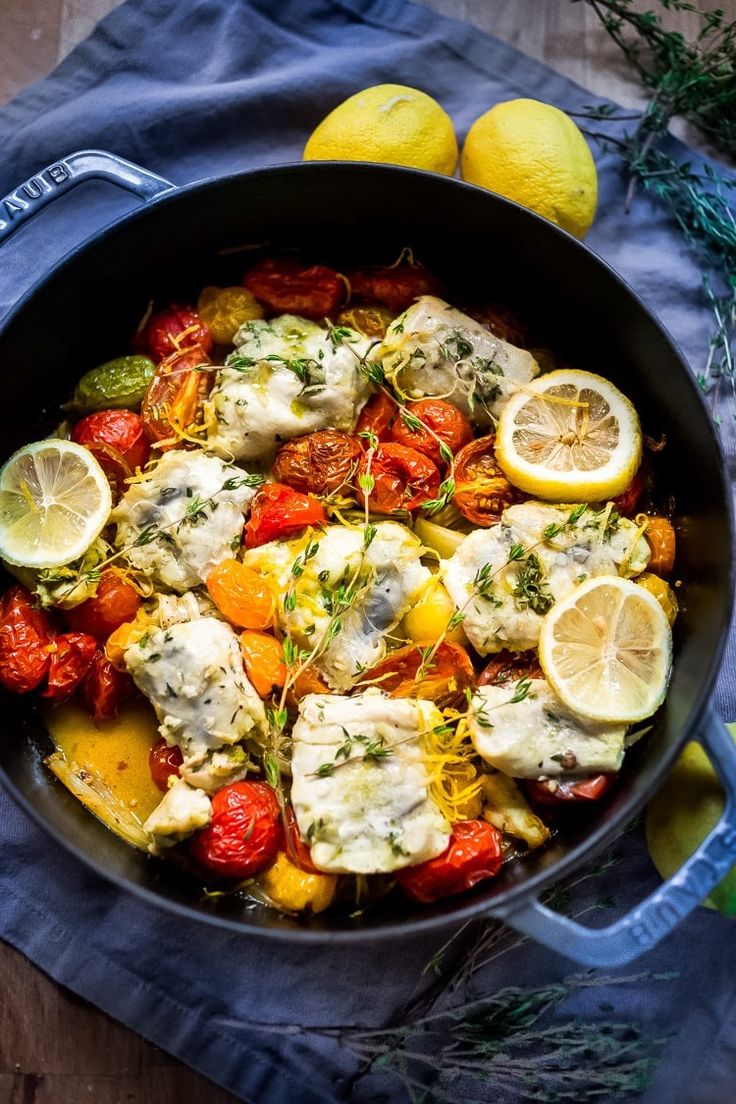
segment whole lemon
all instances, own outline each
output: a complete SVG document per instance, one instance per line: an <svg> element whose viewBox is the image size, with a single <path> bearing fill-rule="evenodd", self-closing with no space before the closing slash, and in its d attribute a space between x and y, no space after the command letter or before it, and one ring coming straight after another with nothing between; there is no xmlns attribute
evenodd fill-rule
<svg viewBox="0 0 736 1104"><path fill-rule="evenodd" d="M646 835L649 852L656 868L663 878L668 878L677 870L712 829L720 818L725 804L723 790L719 779L707 756L699 744L692 742L687 744L662 788L647 808ZM729 916L736 916L736 865L703 902ZM732 736L736 739L736 725L729 725Z"/></svg>
<svg viewBox="0 0 736 1104"><path fill-rule="evenodd" d="M504 196L538 213L579 238L585 235L595 216L597 197L597 172L590 150L580 130L568 115L551 105L531 99L516 99L495 105L472 124L462 150L461 171L463 179Z"/></svg>
<svg viewBox="0 0 736 1104"><path fill-rule="evenodd" d="M367 88L350 97L334 109L317 127L308 140L303 153L304 160L339 160L381 162L419 168L450 175L455 171L458 154L457 140L450 117L434 99L422 91L403 85L385 84Z"/></svg>

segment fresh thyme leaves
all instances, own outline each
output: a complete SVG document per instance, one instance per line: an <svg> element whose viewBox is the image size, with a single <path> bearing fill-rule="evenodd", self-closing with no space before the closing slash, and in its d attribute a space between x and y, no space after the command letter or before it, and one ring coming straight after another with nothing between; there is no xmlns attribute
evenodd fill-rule
<svg viewBox="0 0 736 1104"><path fill-rule="evenodd" d="M531 687L531 680L528 678L522 678L517 683L515 687L514 694L508 704L516 704L526 699L529 695Z"/></svg>
<svg viewBox="0 0 736 1104"><path fill-rule="evenodd" d="M343 727L345 738L344 742L336 749L333 759L320 765L314 773L315 776L322 778L331 776L336 769L349 763L361 762L372 763L380 762L393 754L393 749L385 745L385 741L381 737L373 738L363 734L351 734ZM360 754L356 756L352 755L353 748L357 745L360 750Z"/></svg>
<svg viewBox="0 0 736 1104"><path fill-rule="evenodd" d="M554 603L554 598L545 580L541 564L538 557L534 553L530 553L518 573L516 586L513 591L513 595L517 608L522 609L530 608L539 615L544 615Z"/></svg>
<svg viewBox="0 0 736 1104"><path fill-rule="evenodd" d="M278 786L280 777L280 772L278 762L275 756L271 752L266 752L263 757L263 764L266 780L275 790Z"/></svg>
<svg viewBox="0 0 736 1104"><path fill-rule="evenodd" d="M447 506L452 500L455 494L456 486L454 478L446 478L440 485L438 489L438 496L434 499L429 500L423 503L421 507L430 517L439 512Z"/></svg>

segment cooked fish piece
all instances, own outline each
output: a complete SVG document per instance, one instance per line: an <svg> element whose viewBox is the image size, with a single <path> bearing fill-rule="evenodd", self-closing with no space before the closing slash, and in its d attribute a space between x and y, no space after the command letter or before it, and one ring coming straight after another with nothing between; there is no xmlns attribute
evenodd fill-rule
<svg viewBox="0 0 736 1104"><path fill-rule="evenodd" d="M215 385L204 407L209 449L229 459L249 460L269 457L284 440L325 429L352 430L371 389L357 359L369 349L369 339L342 326L338 336L313 322L293 315L285 315L268 321L258 320L246 323L235 336L236 351L218 371Z"/></svg>
<svg viewBox="0 0 736 1104"><path fill-rule="evenodd" d="M166 628L154 628L126 649L124 656L127 669L142 692L152 703L159 721L159 732L169 745L179 746L184 757L179 776L193 786L212 792L224 784L244 777L248 767L248 756L241 742L249 738L258 739L266 730L266 719L263 703L245 675L237 636L229 625L214 617L204 616L190 621L173 623Z"/></svg>
<svg viewBox="0 0 736 1104"><path fill-rule="evenodd" d="M244 553L243 562L271 578L278 592L284 595L291 590L295 599L291 610L280 604L279 615L281 628L288 631L300 648L311 650L325 637L340 599L340 588L358 589L355 601L339 618L339 631L315 663L332 688L343 691L353 685L362 672L382 658L386 649L385 639L417 599L430 578L430 571L420 563L422 544L404 525L391 521L381 521L375 525L375 535L369 545L361 568L365 529L363 525L350 528L335 524L296 541L270 543ZM295 576L293 566L298 557L301 571Z"/></svg>
<svg viewBox="0 0 736 1104"><path fill-rule="evenodd" d="M186 838L199 829L209 824L212 814L210 798L200 789L193 788L184 781L177 779L173 783L159 804L149 816L143 826L145 831L151 835L152 839L149 849L152 853L157 854Z"/></svg>
<svg viewBox="0 0 736 1104"><path fill-rule="evenodd" d="M534 779L617 771L623 762L626 726L600 725L575 715L564 706L545 679L534 679L515 684L481 686L473 696L468 713L469 730L477 753L490 765L512 777Z"/></svg>
<svg viewBox="0 0 736 1104"><path fill-rule="evenodd" d="M506 509L499 524L470 533L461 543L453 556L441 564L442 579L458 609L464 613L463 628L473 646L482 656L502 650L522 651L537 646L543 615L552 604L570 594L577 584L590 577L604 575L634 576L645 570L650 556L649 546L634 522L618 517L611 504L602 509L553 505L529 500ZM478 594L479 572L486 577Z"/></svg>
<svg viewBox="0 0 736 1104"><path fill-rule="evenodd" d="M387 376L400 390L412 398L433 396L445 398L465 413L477 426L494 424L509 397L538 374L539 367L531 354L490 333L483 325L436 297L424 296L390 324L383 341L370 356L382 363Z"/></svg>
<svg viewBox="0 0 736 1104"><path fill-rule="evenodd" d="M215 565L230 556L239 545L244 525L244 516L259 480L246 472L202 451L170 450L131 485L111 515L111 521L117 525L115 544L118 549L125 548L128 562L157 585L181 593L201 584Z"/></svg>
<svg viewBox="0 0 736 1104"><path fill-rule="evenodd" d="M429 795L429 774L423 751L423 734L442 723L442 715L431 702L390 698L374 688L352 697L333 695L309 695L302 699L293 732L292 787L291 796L301 836L310 843L312 862L323 871L367 874L392 871L433 858L448 847L450 827Z"/></svg>

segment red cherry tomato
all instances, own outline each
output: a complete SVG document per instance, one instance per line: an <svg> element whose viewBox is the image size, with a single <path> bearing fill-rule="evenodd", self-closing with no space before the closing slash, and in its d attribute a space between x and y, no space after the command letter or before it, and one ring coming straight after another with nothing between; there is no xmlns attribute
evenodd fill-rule
<svg viewBox="0 0 736 1104"><path fill-rule="evenodd" d="M410 644L389 653L360 677L359 685L375 685L391 696L399 698L414 697L431 700L440 708L456 706L464 699L465 690L473 685L475 674L469 655L461 645L445 640L438 648L429 667L421 680L417 680L416 676L423 661L423 646L419 644ZM426 641L430 646L434 641Z"/></svg>
<svg viewBox="0 0 736 1104"><path fill-rule="evenodd" d="M50 620L42 611L35 608L31 594L19 585L14 585L5 593L0 601L0 684L10 691L16 693L26 693L36 688L42 681L49 670L50 662L49 646L55 633Z"/></svg>
<svg viewBox="0 0 736 1104"><path fill-rule="evenodd" d="M240 879L256 874L275 858L281 838L279 802L275 791L267 783L243 781L230 784L217 791L212 799L212 818L208 826L195 833L190 842L191 852L198 864L209 873L218 877Z"/></svg>
<svg viewBox="0 0 736 1104"><path fill-rule="evenodd" d="M474 524L483 527L489 527L498 522L505 508L523 499L524 495L512 486L498 465L495 455L495 435L489 435L472 441L461 449L455 458L455 475L456 487L454 501L463 516Z"/></svg>
<svg viewBox="0 0 736 1104"><path fill-rule="evenodd" d="M358 438L342 432L329 430L314 433L286 442L279 450L274 460L273 473L279 481L301 492L319 495L329 495L344 486L347 490L363 454Z"/></svg>
<svg viewBox="0 0 736 1104"><path fill-rule="evenodd" d="M105 640L124 623L133 620L141 604L141 599L135 588L114 568L109 568L101 572L95 595L66 613L67 620L72 630L90 634L101 640Z"/></svg>
<svg viewBox="0 0 736 1104"><path fill-rule="evenodd" d="M201 369L211 363L205 351L200 346L173 353L160 362L143 399L141 414L149 440L153 442L174 438L177 444L175 429L186 430L196 424L202 404L213 384L214 374Z"/></svg>
<svg viewBox="0 0 736 1104"><path fill-rule="evenodd" d="M641 469L638 469L628 486L621 495L613 500L614 505L620 515L624 517L630 517L635 513L640 499L644 490L644 481L641 473Z"/></svg>
<svg viewBox="0 0 736 1104"><path fill-rule="evenodd" d="M245 544L247 548L253 548L277 539L288 539L309 526L319 526L327 523L327 515L318 500L282 484L274 483L262 485L252 501L250 517L245 527Z"/></svg>
<svg viewBox="0 0 736 1104"><path fill-rule="evenodd" d="M345 284L336 271L321 265L308 266L292 258L260 260L243 278L243 285L273 314L289 313L317 320L335 317L345 296Z"/></svg>
<svg viewBox="0 0 736 1104"><path fill-rule="evenodd" d="M398 414L398 405L383 391L379 391L370 397L359 416L356 428L356 434L371 432L381 442L389 440L391 425Z"/></svg>
<svg viewBox="0 0 736 1104"><path fill-rule="evenodd" d="M534 649L517 653L504 650L494 655L478 677L477 686L490 685L501 685L507 682L515 683L522 679L540 679L544 677L537 653Z"/></svg>
<svg viewBox="0 0 736 1104"><path fill-rule="evenodd" d="M430 398L407 404L408 420L401 412L394 421L391 430L391 439L396 443L412 448L426 456L438 465L446 462L441 453L439 443L429 430L434 432L453 454L457 452L472 439L472 429L470 423L463 413L449 403L443 400ZM410 420L412 415L423 424L418 427Z"/></svg>
<svg viewBox="0 0 736 1104"><path fill-rule="evenodd" d="M528 348L529 338L524 327L512 311L507 308L497 304L486 304L481 306L469 308L466 313L480 323L493 334L501 339L521 348Z"/></svg>
<svg viewBox="0 0 736 1104"><path fill-rule="evenodd" d="M181 750L178 746L169 746L163 738L153 745L149 754L149 769L154 784L163 792L167 792L170 777L179 775L179 769L183 761L183 756Z"/></svg>
<svg viewBox="0 0 736 1104"><path fill-rule="evenodd" d="M98 461L117 493L122 494L124 490L124 481L145 465L149 457L150 447L145 435L144 423L139 415L123 408L91 413L78 422L72 434L72 440L88 448Z"/></svg>
<svg viewBox="0 0 736 1104"><path fill-rule="evenodd" d="M545 805L554 806L562 803L599 800L613 785L617 776L615 773L594 775L578 781L527 781L525 788L530 798L536 802Z"/></svg>
<svg viewBox="0 0 736 1104"><path fill-rule="evenodd" d="M370 473L374 481L373 489L369 494L369 507L377 513L388 514L398 510L412 510L437 496L440 482L440 475L437 466L425 456L413 449L400 444L388 443L379 445L374 451L370 464ZM368 473L368 463L366 458L361 465L359 476Z"/></svg>
<svg viewBox="0 0 736 1104"><path fill-rule="evenodd" d="M444 897L464 892L482 880L496 876L502 864L501 835L491 824L483 820L468 820L453 824L449 847L439 856L412 867L398 871L396 877L398 883L407 895L421 902L429 903Z"/></svg>
<svg viewBox="0 0 736 1104"><path fill-rule="evenodd" d="M439 295L443 288L434 276L420 265L401 264L394 267L379 267L356 270L349 275L352 296L357 299L386 306L396 315L404 311L418 298L425 295Z"/></svg>
<svg viewBox="0 0 736 1104"><path fill-rule="evenodd" d="M157 363L172 354L197 345L207 354L212 350L213 344L209 329L193 306L172 304L168 307L152 314L143 329L134 336L131 344L134 352L149 356Z"/></svg>
<svg viewBox="0 0 736 1104"><path fill-rule="evenodd" d="M116 669L99 649L94 655L89 669L82 684L82 695L85 705L96 722L114 719L117 716L121 703L131 697L134 691L134 684L127 674Z"/></svg>
<svg viewBox="0 0 736 1104"><path fill-rule="evenodd" d="M290 861L305 873L316 874L321 873L312 863L310 849L300 835L294 811L292 805L287 805L285 811L285 825L283 829L284 841L282 847Z"/></svg>
<svg viewBox="0 0 736 1104"><path fill-rule="evenodd" d="M87 633L71 632L58 635L50 645L50 662L47 685L41 696L54 701L63 701L70 697L83 681L89 671L98 646L95 638Z"/></svg>

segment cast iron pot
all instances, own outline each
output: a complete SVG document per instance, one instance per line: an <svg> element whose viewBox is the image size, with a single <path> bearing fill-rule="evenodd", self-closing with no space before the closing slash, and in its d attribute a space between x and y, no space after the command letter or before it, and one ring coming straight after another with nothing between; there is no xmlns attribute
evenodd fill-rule
<svg viewBox="0 0 736 1104"><path fill-rule="evenodd" d="M726 470L711 422L688 369L667 335L625 283L587 248L548 222L493 194L438 175L385 166L338 163L303 163L254 171L180 187L104 151L80 151L41 171L0 203L0 242L48 203L80 182L100 178L128 189L147 203L84 243L46 276L17 304L0 331L4 394L2 456L52 430L59 407L84 369L124 352L149 299L187 301L206 283L237 283L255 248L298 249L320 262L345 266L393 259L404 245L445 280L454 295L519 303L546 345L570 362L608 376L634 400L649 433L668 435L660 481L675 497L681 612L675 626L675 663L669 695L651 733L629 754L618 785L585 816L569 822L549 847L505 868L499 877L464 895L421 909L394 895L358 919L326 914L304 922L229 897L206 903L190 877L127 846L87 813L42 765L51 745L32 700L7 695L2 702L6 722L0 748L0 779L26 812L76 856L117 885L188 919L289 941L363 941L394 938L455 926L472 917L497 916L563 954L590 965L623 964L657 942L709 892L736 860L736 749L708 702L727 631L732 601L732 521ZM587 860L616 835L660 785L682 746L690 738L700 738L724 781L728 799L722 820L680 871L632 912L605 929L587 929L540 904L539 893Z"/></svg>

